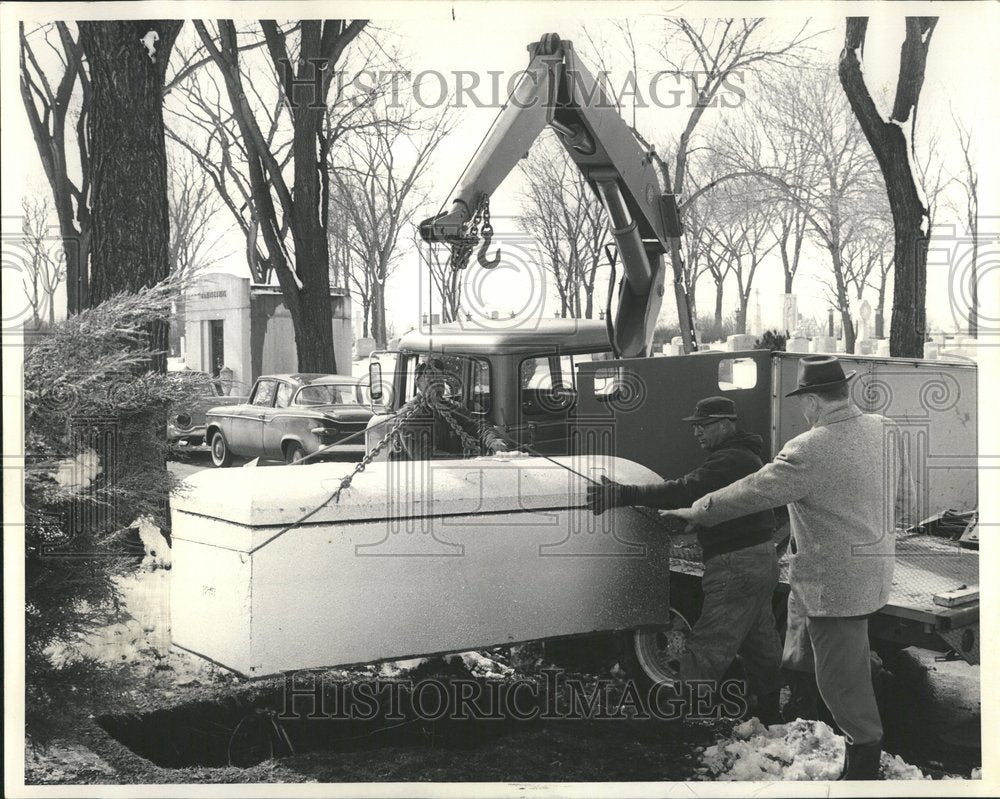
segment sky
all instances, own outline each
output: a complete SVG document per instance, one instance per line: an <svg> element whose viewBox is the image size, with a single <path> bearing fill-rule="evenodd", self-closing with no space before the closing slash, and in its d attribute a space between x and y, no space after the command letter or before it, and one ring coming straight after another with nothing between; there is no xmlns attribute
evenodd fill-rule
<svg viewBox="0 0 1000 799"><path fill-rule="evenodd" d="M583 27L597 40L614 38L613 20L630 19L648 66L657 59L650 47L659 40L664 13L697 17L757 14L768 18L769 35L778 40L792 35L807 22L817 60L835 65L842 41L846 6L829 3L757 3L749 5L710 3L651 4L645 3L454 3L364 4L364 13L397 44L411 73L425 75L420 98L430 106L441 89L437 75L442 73L453 90L459 72L481 75L485 85L487 70L500 73L502 82L528 64L526 46L550 30L574 41L585 58L590 50ZM932 6L941 18L933 36L919 115L917 146L936 128L940 131L945 168L955 173L961 167L951 119L952 112L971 128L980 176L981 262L995 260L999 210L995 206L997 163L986 132L997 130L1000 113L994 78L996 73L997 5L993 3L951 3ZM530 242L516 229L520 183L515 172L491 201L498 243L505 254L501 270L468 275L483 311L553 314L558 307L550 283L537 267ZM2 195L5 239L16 233L22 194L48 190L17 94L16 25L4 24L1 40L4 180ZM448 205L452 188L499 110L493 102L479 109L467 102L456 129L441 146L425 178L429 204L416 210L414 223ZM963 229L944 217L933 242L928 271L928 313L933 325L951 329L961 319L962 308L955 309L955 269L969 249ZM921 6L901 3L851 4L850 12L872 15L864 61L870 86L890 89L894 84L905 13L921 13ZM400 237L404 250L387 290L388 313L397 334L417 323L422 314L439 310L408 234ZM827 255L811 247L796 282L800 310L807 316L823 317L828 304L820 277L827 273ZM765 327L778 324L782 286L780 262L769 259L755 277ZM649 108L639 112L638 127L664 142L685 123L688 108ZM13 10L41 19L70 18L93 13L94 6L5 4L5 23ZM219 268L247 275L239 241L232 233L232 252ZM253 19L274 6L247 3L224 6L228 14ZM330 13L326 5L286 4L287 15L301 17ZM177 4L177 16L208 15L208 4ZM980 297L998 294L995 268L980 287ZM712 297L711 282L699 284L699 305L704 312ZM718 122L722 111L712 109L701 122L705 131ZM672 323L677 317L668 295L660 321ZM599 279L597 305L603 307L606 279ZM99 12L113 18L117 4L109 3ZM727 311L735 304L735 287L728 288ZM531 299L540 289L547 298L543 304ZM605 49L603 56L615 65L616 53ZM14 273L6 269L5 284Z"/></svg>

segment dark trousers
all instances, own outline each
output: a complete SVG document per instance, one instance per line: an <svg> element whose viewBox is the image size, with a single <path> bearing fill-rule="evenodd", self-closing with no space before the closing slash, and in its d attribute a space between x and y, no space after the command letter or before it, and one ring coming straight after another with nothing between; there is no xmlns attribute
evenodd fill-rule
<svg viewBox="0 0 1000 799"><path fill-rule="evenodd" d="M788 597L788 621L783 658L784 668L800 672L815 673L816 685L824 702L849 743L861 745L882 740L883 731L872 683L867 617L841 617L807 616L801 604L795 600L794 591Z"/></svg>
<svg viewBox="0 0 1000 799"><path fill-rule="evenodd" d="M750 690L759 697L779 691L782 685L781 664L781 643L776 627L771 604L779 574L777 557L773 543L769 541L739 550L714 556L706 562L702 584L704 599L702 611L687 642L680 661L680 679L720 681L738 653L744 665Z"/></svg>

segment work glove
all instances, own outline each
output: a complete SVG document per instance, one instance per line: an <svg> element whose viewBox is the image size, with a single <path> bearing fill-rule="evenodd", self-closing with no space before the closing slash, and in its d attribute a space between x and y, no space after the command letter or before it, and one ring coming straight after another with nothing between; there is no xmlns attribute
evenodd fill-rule
<svg viewBox="0 0 1000 799"><path fill-rule="evenodd" d="M601 515L608 509L630 504L634 501L632 495L634 487L617 483L602 475L600 484L593 483L587 486L587 506L596 515Z"/></svg>

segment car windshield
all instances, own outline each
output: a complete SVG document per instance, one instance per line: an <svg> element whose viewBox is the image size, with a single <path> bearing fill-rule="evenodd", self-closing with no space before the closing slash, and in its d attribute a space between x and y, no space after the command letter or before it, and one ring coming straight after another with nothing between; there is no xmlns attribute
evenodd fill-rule
<svg viewBox="0 0 1000 799"><path fill-rule="evenodd" d="M314 385L303 387L299 392L295 400L295 404L300 405L356 405L362 402L358 384L329 384L327 385Z"/></svg>

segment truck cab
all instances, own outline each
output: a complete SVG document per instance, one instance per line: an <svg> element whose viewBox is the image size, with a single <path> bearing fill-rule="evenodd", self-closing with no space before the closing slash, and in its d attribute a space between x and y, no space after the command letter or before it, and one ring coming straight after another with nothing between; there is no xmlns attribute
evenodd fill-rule
<svg viewBox="0 0 1000 799"><path fill-rule="evenodd" d="M401 337L398 350L373 352L370 360L373 412L365 442L368 453L387 434L392 417L415 395L416 366L432 357L444 362L452 397L508 437L512 445L526 446L539 453L555 455L568 453L568 425L576 406L576 369L581 363L612 358L606 324L593 320L559 319L537 323L483 328L467 321L436 325L430 330L414 330Z"/></svg>

